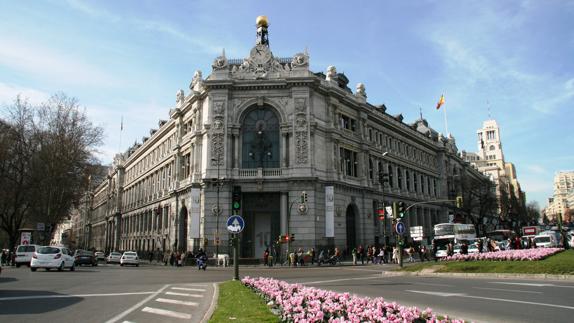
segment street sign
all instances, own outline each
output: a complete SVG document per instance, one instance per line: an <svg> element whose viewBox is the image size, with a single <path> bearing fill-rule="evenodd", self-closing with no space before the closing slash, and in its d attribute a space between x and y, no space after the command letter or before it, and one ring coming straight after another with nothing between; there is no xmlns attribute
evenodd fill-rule
<svg viewBox="0 0 574 323"><path fill-rule="evenodd" d="M45 224L43 223L37 223L36 231L45 231Z"/></svg>
<svg viewBox="0 0 574 323"><path fill-rule="evenodd" d="M392 206L387 206L386 205L385 210L386 208L387 218L391 218L393 217Z"/></svg>
<svg viewBox="0 0 574 323"><path fill-rule="evenodd" d="M31 241L31 232L22 232L21 235L21 240L20 244L23 245L29 245Z"/></svg>
<svg viewBox="0 0 574 323"><path fill-rule="evenodd" d="M229 232L233 234L237 234L241 232L244 228L245 227L245 223L242 217L238 215L231 215L227 220L227 228Z"/></svg>
<svg viewBox="0 0 574 323"><path fill-rule="evenodd" d="M398 222L395 226L395 230L397 234L402 235L405 233L406 229L405 224L402 222Z"/></svg>

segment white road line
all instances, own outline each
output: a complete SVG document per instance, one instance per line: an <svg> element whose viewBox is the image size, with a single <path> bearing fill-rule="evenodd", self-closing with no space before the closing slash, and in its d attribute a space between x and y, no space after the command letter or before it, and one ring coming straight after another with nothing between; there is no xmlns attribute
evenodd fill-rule
<svg viewBox="0 0 574 323"><path fill-rule="evenodd" d="M204 295L196 294L182 293L172 292L167 292L164 294L168 295L181 296L191 297L200 298L204 297L202 296Z"/></svg>
<svg viewBox="0 0 574 323"><path fill-rule="evenodd" d="M517 285L525 286L542 287L549 287L568 288L574 288L574 286L567 286L569 285L564 286L546 283L523 283L505 282L489 282L493 284L498 284Z"/></svg>
<svg viewBox="0 0 574 323"><path fill-rule="evenodd" d="M166 285L165 285L154 293L138 303L121 313L107 321L105 322L108 323L114 323L118 321L138 308L150 300L155 297L168 287L171 286L168 284Z"/></svg>
<svg viewBox="0 0 574 323"><path fill-rule="evenodd" d="M432 296L450 297L455 296L459 297L463 297L467 295L460 293L449 293L443 292L427 291L409 290L405 290L408 292L423 294L434 295Z"/></svg>
<svg viewBox="0 0 574 323"><path fill-rule="evenodd" d="M144 312L156 314L176 318L187 319L191 319L191 314L184 313L167 310L155 308L147 307L141 310Z"/></svg>
<svg viewBox="0 0 574 323"><path fill-rule="evenodd" d="M132 293L117 293L95 294L87 294L65 295L36 295L28 296L8 297L0 298L0 301L20 300L33 299L40 299L59 298L63 298L86 297L104 297L115 296L138 295L153 294L156 292L134 292Z"/></svg>
<svg viewBox="0 0 574 323"><path fill-rule="evenodd" d="M184 301L172 299L158 298L155 301L163 303L175 304L179 305L194 306L198 306L198 303L194 302Z"/></svg>
<svg viewBox="0 0 574 323"><path fill-rule="evenodd" d="M365 277L357 278L349 278L341 279L327 280L321 281L303 282L299 282L299 283L304 285L311 284L318 284L327 283L344 281L353 280L364 280L368 279L381 278L380 275L376 275L376 276Z"/></svg>
<svg viewBox="0 0 574 323"><path fill-rule="evenodd" d="M206 290L207 289L190 288L177 287L173 287L170 289L177 290L194 291L201 292L205 292Z"/></svg>
<svg viewBox="0 0 574 323"><path fill-rule="evenodd" d="M542 292L532 291L528 291L514 290L504 289L490 288L472 287L476 289L489 290L502 291L506 292L510 292L527 293L533 293L542 294Z"/></svg>
<svg viewBox="0 0 574 323"><path fill-rule="evenodd" d="M434 286L451 287L455 287L452 285L443 284L431 283L425 283L415 282L412 284L419 285L423 285Z"/></svg>

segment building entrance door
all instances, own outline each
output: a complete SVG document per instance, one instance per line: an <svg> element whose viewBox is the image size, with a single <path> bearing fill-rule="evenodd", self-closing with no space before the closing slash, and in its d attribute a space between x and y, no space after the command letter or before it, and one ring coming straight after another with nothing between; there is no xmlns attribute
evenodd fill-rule
<svg viewBox="0 0 574 323"><path fill-rule="evenodd" d="M244 258L262 258L265 249L271 247L273 241L276 240L280 233L280 193L243 193L243 207L242 214L245 221L245 228L241 235L241 252L240 256Z"/></svg>

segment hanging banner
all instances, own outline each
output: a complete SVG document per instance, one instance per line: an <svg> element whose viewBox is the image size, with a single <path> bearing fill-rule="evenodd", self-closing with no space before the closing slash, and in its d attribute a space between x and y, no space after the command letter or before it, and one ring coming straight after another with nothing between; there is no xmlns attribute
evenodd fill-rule
<svg viewBox="0 0 574 323"><path fill-rule="evenodd" d="M200 228L201 206L200 201L201 189L197 188L191 188L191 199L189 217L189 222L188 220L189 225L188 232L189 232L188 237L190 239L196 239L200 238Z"/></svg>
<svg viewBox="0 0 574 323"><path fill-rule="evenodd" d="M334 186L325 186L325 199L326 203L325 208L325 237L334 237L335 233L335 222L334 215L335 211L334 194Z"/></svg>

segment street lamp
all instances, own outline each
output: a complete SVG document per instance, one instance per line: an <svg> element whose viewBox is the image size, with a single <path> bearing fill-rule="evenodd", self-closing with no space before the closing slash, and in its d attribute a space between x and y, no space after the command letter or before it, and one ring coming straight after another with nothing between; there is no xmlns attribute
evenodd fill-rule
<svg viewBox="0 0 574 323"><path fill-rule="evenodd" d="M384 195L385 177L382 169L379 169L379 173L381 174L380 178L381 190L381 196L383 208L383 231L384 243L386 246L387 242L387 223L386 208L384 200ZM388 151L386 151L382 153L382 157L384 157L388 155Z"/></svg>
<svg viewBox="0 0 574 323"><path fill-rule="evenodd" d="M220 187L222 184L222 182L220 178L220 170L221 154L219 151L217 154L217 158L212 158L211 160L217 163L217 177L215 182L217 190L216 207L213 211L216 217L216 231L215 235L216 235L215 239L216 253L216 259L218 259L219 251L219 216L221 212L220 205Z"/></svg>

